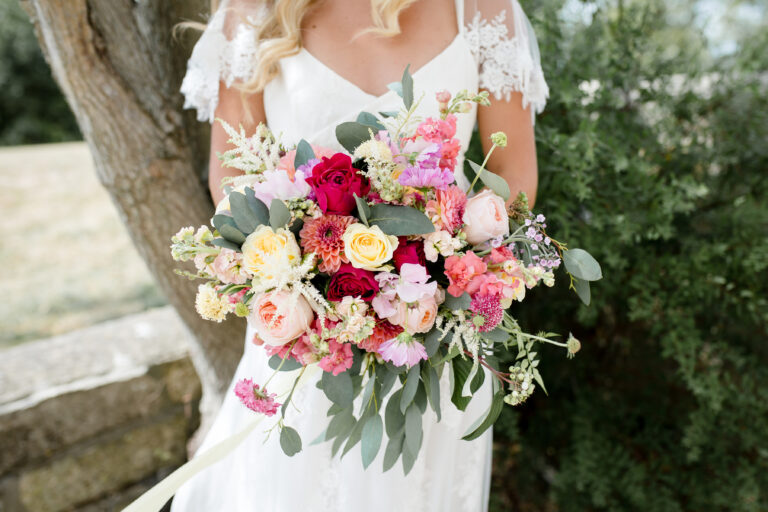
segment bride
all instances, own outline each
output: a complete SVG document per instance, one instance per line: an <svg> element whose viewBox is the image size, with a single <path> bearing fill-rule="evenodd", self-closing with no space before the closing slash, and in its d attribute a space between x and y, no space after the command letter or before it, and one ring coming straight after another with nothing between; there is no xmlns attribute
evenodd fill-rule
<svg viewBox="0 0 768 512"><path fill-rule="evenodd" d="M193 51L182 87L187 108L196 108L201 122L218 118L252 133L261 121L290 145L303 137L313 144L341 150L333 132L336 124L354 119L360 111L377 112L398 109L401 99L386 85L399 79L409 63L417 98L424 94L419 113L423 118L438 113L436 91L485 90L491 92L491 106L473 106L469 112L458 116L457 135L465 152L476 124L486 152L493 132L506 132L509 146L492 154L487 166L507 180L513 193L524 191L533 202L538 179L532 117L543 109L548 93L533 31L517 0L227 0L218 6ZM329 402L311 383L298 390L286 419L305 439L303 451L290 458L282 453L277 437L254 431L232 454L196 475L179 489L170 509L174 512L255 511L273 512L354 511L486 511L490 484L491 432L469 442L460 439L490 404L490 389L480 388L465 414L448 405L439 424L431 409L425 414L423 444L417 461L407 477L399 465L387 472L382 472L382 452L369 468L363 471L358 445L342 459L332 456L330 443L309 444L326 428ZM221 410L197 453L240 431L254 414L240 404L233 391L235 381L248 377L261 382L271 373L265 352L254 343L254 332L249 326L243 355ZM217 122L212 127L209 183L214 202L224 197L218 184L235 170L221 166L216 155L227 149L227 136ZM450 396L449 371L441 378L442 396ZM457 172L457 183L468 186L463 174Z"/></svg>

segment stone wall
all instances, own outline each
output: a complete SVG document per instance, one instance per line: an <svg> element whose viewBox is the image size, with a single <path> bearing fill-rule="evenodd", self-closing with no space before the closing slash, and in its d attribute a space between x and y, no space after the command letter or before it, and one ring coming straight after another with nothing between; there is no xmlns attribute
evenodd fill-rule
<svg viewBox="0 0 768 512"><path fill-rule="evenodd" d="M187 355L187 332L172 308L160 308L49 339L32 342L0 352L0 512L108 511L120 509L186 460L186 441L198 425L199 380Z"/></svg>

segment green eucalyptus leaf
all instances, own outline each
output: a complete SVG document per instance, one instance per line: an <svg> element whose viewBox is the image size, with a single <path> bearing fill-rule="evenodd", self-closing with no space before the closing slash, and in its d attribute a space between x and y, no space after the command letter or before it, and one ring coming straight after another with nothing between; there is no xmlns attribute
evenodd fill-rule
<svg viewBox="0 0 768 512"><path fill-rule="evenodd" d="M214 227L220 231L221 226L225 225L229 225L236 228L236 224L233 218L229 215L219 214L215 214L212 219L212 223Z"/></svg>
<svg viewBox="0 0 768 512"><path fill-rule="evenodd" d="M380 365L376 369L376 379L380 382L381 386L380 392L382 398L388 394L392 387L396 379L397 375L393 372L389 371L386 366Z"/></svg>
<svg viewBox="0 0 768 512"><path fill-rule="evenodd" d="M418 387L416 394L413 401L417 406L422 414L426 411L427 405L427 396L426 389L424 383L420 381Z"/></svg>
<svg viewBox="0 0 768 512"><path fill-rule="evenodd" d="M405 414L405 445L412 454L418 454L421 446L423 434L422 425L422 414L417 405L415 404L411 404Z"/></svg>
<svg viewBox="0 0 768 512"><path fill-rule="evenodd" d="M431 358L438 350L442 333L435 325L425 336L424 341L425 348L428 358Z"/></svg>
<svg viewBox="0 0 768 512"><path fill-rule="evenodd" d="M401 429L390 438L385 451L383 465L383 471L385 472L392 468L399 458L403 448L404 440L404 429Z"/></svg>
<svg viewBox="0 0 768 512"><path fill-rule="evenodd" d="M354 389L351 377L348 372L343 372L336 376L329 372L323 372L321 379L322 387L327 397L333 402L343 407L351 406L354 396Z"/></svg>
<svg viewBox="0 0 768 512"><path fill-rule="evenodd" d="M381 123L377 117L373 114L368 112L360 112L360 113L355 121L361 124L372 128L376 131L385 130L386 128Z"/></svg>
<svg viewBox="0 0 768 512"><path fill-rule="evenodd" d="M468 310L470 306L471 302L471 298L468 293L464 292L461 296L457 297L454 296L449 293L445 293L445 299L444 306L448 308L452 311L461 310Z"/></svg>
<svg viewBox="0 0 768 512"><path fill-rule="evenodd" d="M404 474L407 476L413 467L417 458L417 454L412 453L405 441L402 448L402 463Z"/></svg>
<svg viewBox="0 0 768 512"><path fill-rule="evenodd" d="M315 158L314 152L310 144L306 140L302 139L298 143L294 160L294 168L297 169L302 165L306 164L311 159Z"/></svg>
<svg viewBox="0 0 768 512"><path fill-rule="evenodd" d="M402 389L402 393L400 401L400 411L404 414L416 395L418 388L420 367L418 363L412 367L408 372L406 381Z"/></svg>
<svg viewBox="0 0 768 512"><path fill-rule="evenodd" d="M282 200L274 198L271 203L269 211L269 219L270 225L274 230L285 227L291 221L291 212Z"/></svg>
<svg viewBox="0 0 768 512"><path fill-rule="evenodd" d="M234 251L241 252L241 248L240 244L234 243L224 238L214 238L211 243L219 247L230 249Z"/></svg>
<svg viewBox="0 0 768 512"><path fill-rule="evenodd" d="M441 418L440 395L439 378L434 367L430 365L424 365L422 372L422 378L429 403L431 407L436 414L438 423Z"/></svg>
<svg viewBox="0 0 768 512"><path fill-rule="evenodd" d="M361 144L371 139L370 127L357 122L345 122L340 124L336 128L336 136L339 143L350 153L354 153L355 149Z"/></svg>
<svg viewBox="0 0 768 512"><path fill-rule="evenodd" d="M341 457L342 459L361 439L363 426L368 417L364 416L357 421L352 429L342 452Z"/></svg>
<svg viewBox="0 0 768 512"><path fill-rule="evenodd" d="M467 161L476 175L479 174L479 180L497 195L501 197L505 201L509 200L511 194L508 183L502 178L486 169L482 169L481 166L471 161Z"/></svg>
<svg viewBox="0 0 768 512"><path fill-rule="evenodd" d="M493 328L493 330L481 333L483 337L492 341L502 343L506 341L510 338L510 335L500 327Z"/></svg>
<svg viewBox="0 0 768 512"><path fill-rule="evenodd" d="M396 94L402 98L403 96L403 91L402 82L392 82L387 85L387 88L391 90L396 93ZM397 115L397 113L394 114Z"/></svg>
<svg viewBox="0 0 768 512"><path fill-rule="evenodd" d="M390 438L394 436L396 432L403 428L405 420L404 416L399 407L402 391L401 389L394 392L389 399L385 411L385 425L387 434Z"/></svg>
<svg viewBox="0 0 768 512"><path fill-rule="evenodd" d="M374 386L377 382L374 376L370 376L367 381L365 386L363 389L362 398L360 408L360 415L367 409L371 400L374 390Z"/></svg>
<svg viewBox="0 0 768 512"><path fill-rule="evenodd" d="M269 224L269 210L266 204L255 196L254 188L248 187L245 190L245 195L248 206L258 220L259 225L265 225Z"/></svg>
<svg viewBox="0 0 768 512"><path fill-rule="evenodd" d="M570 273L577 279L585 281L596 281L602 279L602 272L599 263L585 250L579 248L575 248L564 251L562 255L566 270Z"/></svg>
<svg viewBox="0 0 768 512"><path fill-rule="evenodd" d="M340 436L346 438L347 434L352 430L356 422L351 407L350 407L333 417L329 423L326 433L326 439L332 439Z"/></svg>
<svg viewBox="0 0 768 512"><path fill-rule="evenodd" d="M245 195L238 192L234 192L229 195L232 215L238 229L247 235L256 230L262 223L258 214L251 209Z"/></svg>
<svg viewBox="0 0 768 512"><path fill-rule="evenodd" d="M587 306L589 306L591 302L591 292L590 285L589 281L585 281L576 279L574 281L574 285L576 293L581 301Z"/></svg>
<svg viewBox="0 0 768 512"><path fill-rule="evenodd" d="M299 369L303 366L294 359L289 357L283 363L281 368L280 366L282 359L279 355L275 354L268 359L268 364L271 369L276 370L279 366L281 371L290 371Z"/></svg>
<svg viewBox="0 0 768 512"><path fill-rule="evenodd" d="M457 357L452 360L453 380L454 385L451 399L454 404L459 410L464 411L472 398L468 396L463 396L462 391L472 368L472 361L464 358Z"/></svg>
<svg viewBox="0 0 768 512"><path fill-rule="evenodd" d="M504 403L503 399L505 394L502 389L493 396L492 402L482 423L470 432L465 435L462 439L469 441L475 439L481 435L496 422L503 408Z"/></svg>
<svg viewBox="0 0 768 512"><path fill-rule="evenodd" d="M402 96L404 104L406 109L410 109L413 103L414 98L413 83L413 79L409 71L410 63L405 69L401 81L402 87Z"/></svg>
<svg viewBox="0 0 768 512"><path fill-rule="evenodd" d="M386 118L395 117L400 113L397 111L380 111L379 113L382 117ZM399 82L398 85L399 87Z"/></svg>
<svg viewBox="0 0 768 512"><path fill-rule="evenodd" d="M361 198L355 194L353 194L356 202L358 214L361 220L364 225L369 226L368 219L371 215L371 211L369 206L365 199Z"/></svg>
<svg viewBox="0 0 768 512"><path fill-rule="evenodd" d="M389 235L404 236L431 233L435 230L434 226L426 215L413 207L400 205L392 205L380 203L370 207L370 214L367 219L370 225L374 225L379 226L382 231Z"/></svg>
<svg viewBox="0 0 768 512"><path fill-rule="evenodd" d="M362 443L361 448L363 465L366 469L374 460L380 448L383 436L383 423L380 415L376 414L367 419L362 429Z"/></svg>
<svg viewBox="0 0 768 512"><path fill-rule="evenodd" d="M241 231L239 229L228 224L223 224L219 230L220 233L224 239L235 244L243 245L241 244L246 240L246 235Z"/></svg>
<svg viewBox="0 0 768 512"><path fill-rule="evenodd" d="M297 431L291 427L285 426L281 429L280 436L280 445L285 454L291 457L302 450L302 441Z"/></svg>

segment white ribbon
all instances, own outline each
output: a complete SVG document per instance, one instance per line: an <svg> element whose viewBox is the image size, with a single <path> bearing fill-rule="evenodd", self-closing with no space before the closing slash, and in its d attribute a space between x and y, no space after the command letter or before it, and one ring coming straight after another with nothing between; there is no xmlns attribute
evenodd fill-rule
<svg viewBox="0 0 768 512"><path fill-rule="evenodd" d="M161 509L183 484L204 469L221 460L236 449L261 422L266 416L258 415L243 430L223 440L187 462L154 486L124 509L123 512L157 512ZM287 396L295 380L296 373L301 370L296 370L288 372L280 372L274 376L272 388L281 390L276 396ZM309 365L300 381L296 383L296 390L319 369L316 365Z"/></svg>

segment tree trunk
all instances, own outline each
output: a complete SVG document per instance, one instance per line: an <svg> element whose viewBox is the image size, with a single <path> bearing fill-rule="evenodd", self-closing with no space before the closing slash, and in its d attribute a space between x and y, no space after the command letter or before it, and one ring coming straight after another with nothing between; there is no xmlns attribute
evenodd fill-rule
<svg viewBox="0 0 768 512"><path fill-rule="evenodd" d="M207 161L207 127L195 122L193 112L182 112L182 98L178 91L190 48L172 39L172 26L183 19L194 18L207 11L205 0L22 0L22 5L31 17L41 46L55 77L74 113L92 154L99 179L109 192L133 241L165 295L177 310L196 339L193 357L204 386L205 400L203 415L207 420L218 406L242 352L244 321L236 320L218 324L202 320L194 310L194 295L198 283L176 276L172 270L179 265L170 258L170 237L183 226L208 224L214 208L200 173Z"/></svg>

